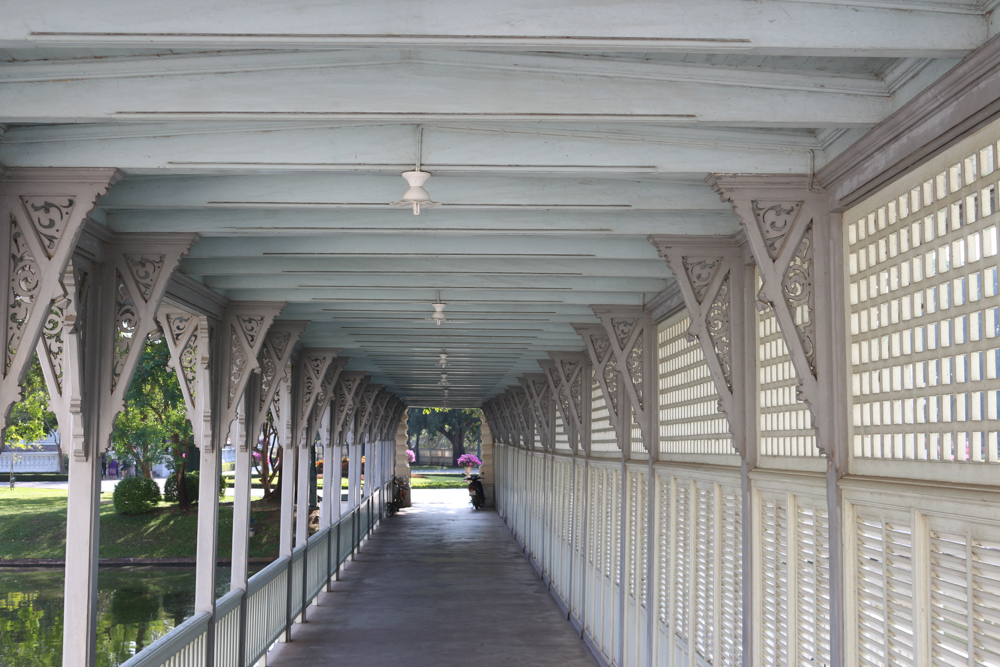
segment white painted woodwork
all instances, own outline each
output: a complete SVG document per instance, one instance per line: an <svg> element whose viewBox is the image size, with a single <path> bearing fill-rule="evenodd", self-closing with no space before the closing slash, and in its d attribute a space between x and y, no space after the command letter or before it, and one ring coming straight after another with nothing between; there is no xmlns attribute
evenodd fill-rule
<svg viewBox="0 0 1000 667"><path fill-rule="evenodd" d="M412 48L423 44L462 47L480 45L485 49L683 52L761 53L811 53L873 55L892 53L921 53L958 55L980 44L988 34L983 8L971 2L906 3L872 2L855 7L836 2L814 3L781 2L758 6L731 0L712 0L678 13L674 5L647 1L624 7L608 4L590 6L583 12L577 4L564 0L553 4L544 12L525 0L501 8L484 2L465 3L448 0L436 0L416 9L404 2L385 1L359 7L348 13L324 6L296 5L293 11L275 13L263 2L221 4L207 8L189 1L168 8L153 6L127 13L121 0L91 0L70 5L50 0L19 9L20 20L7 23L0 34L0 47L22 46L30 39L34 45L116 46L123 49L152 44L164 48L189 48L221 43L226 48L392 46ZM665 36L661 26L671 28Z"/></svg>

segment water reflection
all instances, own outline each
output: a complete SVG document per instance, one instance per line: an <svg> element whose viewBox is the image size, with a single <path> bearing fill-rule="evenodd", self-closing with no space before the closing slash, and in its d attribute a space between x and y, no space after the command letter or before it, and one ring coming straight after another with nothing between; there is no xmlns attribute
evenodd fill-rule
<svg viewBox="0 0 1000 667"><path fill-rule="evenodd" d="M144 566L106 568L100 569L98 584L97 663L100 667L115 667L192 615L194 606L195 573L193 568ZM0 667L52 667L61 665L63 616L62 604L64 570L60 568L2 568L0 572ZM230 576L229 568L219 568L217 576L217 596L228 592Z"/></svg>

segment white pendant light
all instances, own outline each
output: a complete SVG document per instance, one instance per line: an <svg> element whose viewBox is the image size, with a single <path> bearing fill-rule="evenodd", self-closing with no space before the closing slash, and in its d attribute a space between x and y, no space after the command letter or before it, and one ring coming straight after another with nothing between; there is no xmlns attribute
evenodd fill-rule
<svg viewBox="0 0 1000 667"><path fill-rule="evenodd" d="M402 176L407 182L409 186L402 199L389 204L396 207L412 207L414 215L419 215L421 208L432 208L441 204L431 201L429 194L423 187L432 174L421 170L422 152L422 139L423 127L419 126L418 133L417 160L415 170L404 172Z"/></svg>
<svg viewBox="0 0 1000 667"><path fill-rule="evenodd" d="M429 319L436 322L439 327L442 323L447 321L444 311L446 304L439 301L431 304L435 311Z"/></svg>

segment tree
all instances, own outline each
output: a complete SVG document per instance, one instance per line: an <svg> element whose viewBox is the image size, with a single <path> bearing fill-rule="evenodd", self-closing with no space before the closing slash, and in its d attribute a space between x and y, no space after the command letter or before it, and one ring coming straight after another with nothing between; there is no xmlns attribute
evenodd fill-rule
<svg viewBox="0 0 1000 667"><path fill-rule="evenodd" d="M458 458L465 453L465 447L467 438L476 443L481 436L481 411L477 409L462 409L426 408L422 411L428 420L427 431L431 433L438 433L445 437L452 445L452 464L457 467Z"/></svg>
<svg viewBox="0 0 1000 667"><path fill-rule="evenodd" d="M422 408L409 408L407 416L407 436L412 439L415 458L414 465L420 465L420 441L423 434L427 431L429 424L429 418Z"/></svg>
<svg viewBox="0 0 1000 667"><path fill-rule="evenodd" d="M31 443L41 440L58 426L55 414L49 411L49 395L39 359L35 354L22 384L22 400L12 406L4 439L0 444L0 452L7 446L14 449L24 449Z"/></svg>
<svg viewBox="0 0 1000 667"><path fill-rule="evenodd" d="M119 415L111 438L113 450L120 460L134 463L145 477L151 477L153 465L169 456L178 484L178 500L183 508L189 504L183 479L186 466L186 456L192 433L191 425L188 421L183 396L175 372L168 367L169 351L165 342L160 339L146 342L125 398L125 410Z"/></svg>
<svg viewBox="0 0 1000 667"><path fill-rule="evenodd" d="M273 415L269 412L262 430L262 434L253 450L253 464L264 491L264 499L269 499L273 497L280 497L280 491L282 463L281 458L282 449L279 442L277 430L273 422Z"/></svg>

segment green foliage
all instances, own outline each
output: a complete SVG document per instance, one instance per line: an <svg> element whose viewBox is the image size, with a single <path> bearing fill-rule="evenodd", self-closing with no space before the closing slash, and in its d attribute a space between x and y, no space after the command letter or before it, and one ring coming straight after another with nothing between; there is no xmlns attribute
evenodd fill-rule
<svg viewBox="0 0 1000 667"><path fill-rule="evenodd" d="M125 398L125 410L118 416L112 436L112 447L117 458L127 464L135 464L145 477L151 476L152 466L168 457L177 460L192 433L187 417L182 392L175 372L168 367L169 351L164 340L146 341Z"/></svg>
<svg viewBox="0 0 1000 667"><path fill-rule="evenodd" d="M7 447L22 449L30 443L43 439L57 426L56 415L49 410L49 396L39 359L35 353L22 386L22 400L12 406L5 438Z"/></svg>
<svg viewBox="0 0 1000 667"><path fill-rule="evenodd" d="M458 458L465 453L465 446L474 446L479 440L481 436L481 411L477 409L426 408L422 410L411 410L411 415L421 417L412 413L417 412L422 413L424 421L418 423L423 423L426 431L432 434L438 433L448 439L452 446L452 457L453 465L457 465Z"/></svg>
<svg viewBox="0 0 1000 667"><path fill-rule="evenodd" d="M116 485L113 495L113 502L115 510L118 514L128 515L143 514L150 512L159 504L161 496L159 486L151 479L143 477L131 477L121 481Z"/></svg>
<svg viewBox="0 0 1000 667"><path fill-rule="evenodd" d="M184 474L186 492L191 503L197 502L198 497L200 476L198 471L188 472ZM172 502L178 502L178 488L176 476L171 475L165 480L163 497L165 501ZM220 497L224 496L228 486L227 475L220 475L219 494Z"/></svg>
<svg viewBox="0 0 1000 667"><path fill-rule="evenodd" d="M28 558L65 558L67 489L33 488L18 488L13 491L0 486L0 560ZM176 506L161 505L158 511L142 515L118 515L110 502L100 507L100 558L195 558L198 512L186 511ZM256 530L250 541L250 556L254 558L277 558L280 538L280 506L276 503L254 499L252 507ZM233 508L230 503L219 506L218 522L219 528L218 558L231 558L232 518ZM0 568L0 591L10 579L7 572ZM0 624L0 645L5 632ZM57 608L61 610L61 584ZM0 656L0 665L8 665ZM48 667L56 662L41 663Z"/></svg>

